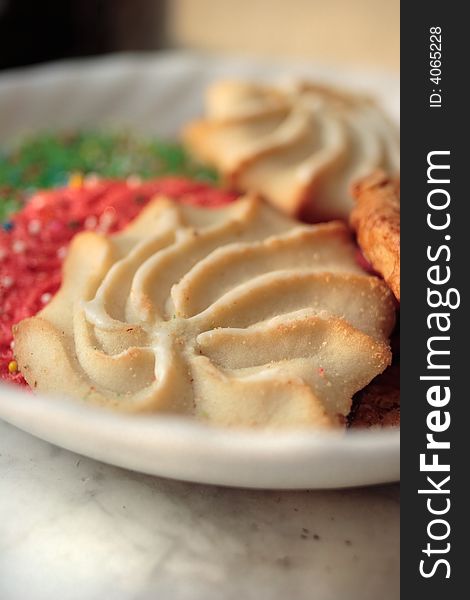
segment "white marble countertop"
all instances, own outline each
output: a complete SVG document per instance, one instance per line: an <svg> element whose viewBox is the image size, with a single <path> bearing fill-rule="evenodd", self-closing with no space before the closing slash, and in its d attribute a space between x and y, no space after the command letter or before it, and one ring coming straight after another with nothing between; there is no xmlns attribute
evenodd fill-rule
<svg viewBox="0 0 470 600"><path fill-rule="evenodd" d="M5 600L99 600L108 599L209 600L294 599L333 600L395 600L399 598L399 495L397 485L342 491L283 492L231 489L183 483L142 475L96 462L50 445L0 421L0 599Z"/></svg>

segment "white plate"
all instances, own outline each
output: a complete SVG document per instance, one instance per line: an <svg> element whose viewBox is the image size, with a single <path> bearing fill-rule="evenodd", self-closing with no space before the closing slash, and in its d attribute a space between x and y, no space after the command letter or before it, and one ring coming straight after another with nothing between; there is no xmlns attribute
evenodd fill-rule
<svg viewBox="0 0 470 600"><path fill-rule="evenodd" d="M390 430L341 433L324 433L301 431L289 433L227 430L219 429L180 417L145 417L121 415L56 398L35 397L31 393L0 385L0 417L29 432L55 444L108 463L152 474L205 483L262 488L332 488L388 482L399 480L399 432ZM398 78L385 73L348 71L308 65L276 65L238 59L224 59L181 53L167 53L158 55L123 55L99 59L54 64L5 74L0 78L0 139L2 144L35 130L81 127L126 127L165 137L174 137L183 123L201 112L203 91L209 82L220 77L237 76L268 80L293 77L300 75L372 92L397 120L399 113L399 93Z"/></svg>

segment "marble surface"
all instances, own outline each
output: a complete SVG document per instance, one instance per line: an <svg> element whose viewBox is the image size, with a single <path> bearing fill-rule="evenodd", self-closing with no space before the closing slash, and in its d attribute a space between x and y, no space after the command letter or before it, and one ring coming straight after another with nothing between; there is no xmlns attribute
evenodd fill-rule
<svg viewBox="0 0 470 600"><path fill-rule="evenodd" d="M0 421L0 599L5 600L85 600L120 599L199 600L250 599L377 600L399 599L399 494L397 485L352 490L285 492L232 489L183 483L142 475L96 462L38 440Z"/></svg>

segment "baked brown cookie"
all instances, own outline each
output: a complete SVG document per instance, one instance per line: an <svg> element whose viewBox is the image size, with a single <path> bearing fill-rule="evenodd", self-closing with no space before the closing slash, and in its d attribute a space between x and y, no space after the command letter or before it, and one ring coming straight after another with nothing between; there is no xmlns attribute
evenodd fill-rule
<svg viewBox="0 0 470 600"><path fill-rule="evenodd" d="M382 171L376 171L371 175L355 183L352 188L352 193L357 203L350 216L350 224L357 233L357 241L366 258L377 272L381 274L392 290L397 299L400 300L400 194L398 181L389 177Z"/></svg>
<svg viewBox="0 0 470 600"><path fill-rule="evenodd" d="M398 427L400 423L400 375L399 364L394 364L377 377L367 386L356 395L353 402L353 407L348 419L349 427L354 428L389 427Z"/></svg>

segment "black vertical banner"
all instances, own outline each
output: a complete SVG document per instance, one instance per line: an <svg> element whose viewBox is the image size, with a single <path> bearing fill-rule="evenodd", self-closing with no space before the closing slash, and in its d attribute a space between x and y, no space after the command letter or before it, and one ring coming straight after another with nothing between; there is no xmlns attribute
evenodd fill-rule
<svg viewBox="0 0 470 600"><path fill-rule="evenodd" d="M402 599L465 598L469 572L466 540L469 530L470 487L467 474L470 454L470 352L468 314L470 267L470 186L464 182L470 175L470 159L469 130L467 91L469 87L468 68L470 31L464 12L464 3L431 0L421 3L401 2L401 107L402 171L401 179L402 275L401 297L402 437L402 570Z"/></svg>

